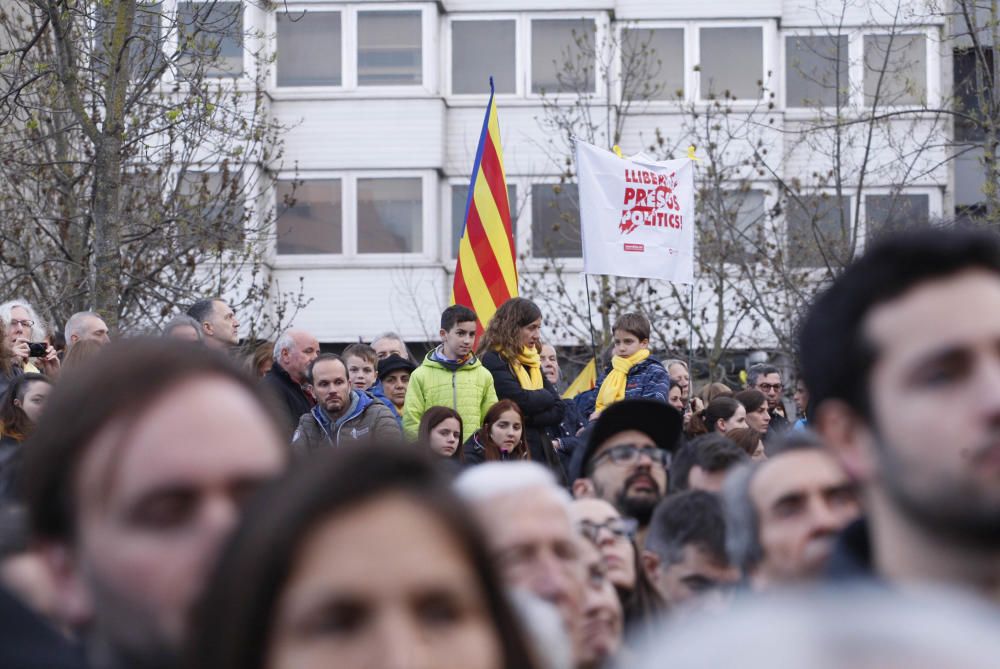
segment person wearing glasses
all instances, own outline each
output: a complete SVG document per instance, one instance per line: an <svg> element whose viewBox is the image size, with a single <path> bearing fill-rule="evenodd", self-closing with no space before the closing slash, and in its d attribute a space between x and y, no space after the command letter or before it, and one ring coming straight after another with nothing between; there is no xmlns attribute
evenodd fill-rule
<svg viewBox="0 0 1000 669"><path fill-rule="evenodd" d="M610 405L593 425L585 447L574 453L572 490L575 498L595 497L610 502L623 516L637 521L637 543L641 546L654 508L667 492L670 461L681 440L682 416L666 403L648 399L627 399Z"/></svg>
<svg viewBox="0 0 1000 669"><path fill-rule="evenodd" d="M769 428L765 435L765 441L770 441L774 439L790 427L782 400L783 385L780 370L775 366L768 364L758 364L751 366L747 373L747 389L757 390L763 393L767 399L768 411L770 417Z"/></svg>
<svg viewBox="0 0 1000 669"><path fill-rule="evenodd" d="M14 363L20 372L43 373L52 378L56 378L60 370L60 363L57 352L46 340L47 334L45 325L41 320L32 306L24 300L15 300L0 304L0 316L6 329L8 345L14 356ZM29 343L45 345L44 353L39 351L34 356Z"/></svg>

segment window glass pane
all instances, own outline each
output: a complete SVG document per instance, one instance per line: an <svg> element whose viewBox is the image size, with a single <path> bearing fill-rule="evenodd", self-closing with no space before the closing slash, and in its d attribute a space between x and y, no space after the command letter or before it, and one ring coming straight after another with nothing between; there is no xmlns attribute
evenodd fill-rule
<svg viewBox="0 0 1000 669"><path fill-rule="evenodd" d="M162 2L139 2L136 6L134 18L130 36L128 40L130 76L132 81L145 81L150 75L152 70L159 68L164 63L164 57L161 47L162 42L161 37L162 33L160 21L163 11ZM98 4L94 19L94 36L101 41L94 54L97 69L104 75L114 68L117 54L109 52L114 31L117 8L110 5Z"/></svg>
<svg viewBox="0 0 1000 669"><path fill-rule="evenodd" d="M846 102L848 90L848 36L822 35L818 36L786 36L786 82L787 106L792 107L836 106L839 89L841 104Z"/></svg>
<svg viewBox="0 0 1000 669"><path fill-rule="evenodd" d="M532 93L583 92L594 92L595 88L595 52L594 41L595 21L591 19L540 19L531 21L532 45Z"/></svg>
<svg viewBox="0 0 1000 669"><path fill-rule="evenodd" d="M342 252L342 185L340 179L311 180L300 183L293 189L293 181L279 181L277 185L277 253L282 254L306 254L315 253L338 254Z"/></svg>
<svg viewBox="0 0 1000 669"><path fill-rule="evenodd" d="M205 3L179 2L177 6L178 18L178 36L179 48L182 53L179 63L182 73L193 74L198 71L200 64L204 62L204 75L210 77L237 76L243 73L243 15L241 2L209 2Z"/></svg>
<svg viewBox="0 0 1000 669"><path fill-rule="evenodd" d="M865 35L864 40L864 92L866 104L895 105L905 105L918 104L926 98L926 73L927 69L925 35L898 34L896 35Z"/></svg>
<svg viewBox="0 0 1000 669"><path fill-rule="evenodd" d="M727 96L739 99L757 99L761 96L760 88L763 77L762 28L701 28L700 33L700 60L701 98L706 99Z"/></svg>
<svg viewBox="0 0 1000 669"><path fill-rule="evenodd" d="M582 257L582 246L580 232L577 184L538 184L532 186L532 253L535 258L556 257Z"/></svg>
<svg viewBox="0 0 1000 669"><path fill-rule="evenodd" d="M821 267L842 265L847 262L850 237L850 197L844 196L838 199L835 195L802 196L800 200L789 200L786 211L788 262L791 267Z"/></svg>
<svg viewBox="0 0 1000 669"><path fill-rule="evenodd" d="M394 85L419 85L422 80L422 42L421 11L365 11L358 13L358 84L363 86Z"/></svg>
<svg viewBox="0 0 1000 669"><path fill-rule="evenodd" d="M453 185L451 191L452 214L451 237L451 250L453 259L458 257L459 242L464 231L464 227L468 190L468 184L462 185ZM507 185L509 211L511 216L512 233L516 248L517 225L517 190L516 185Z"/></svg>
<svg viewBox="0 0 1000 669"><path fill-rule="evenodd" d="M953 72L956 107L964 115L955 117L955 136L958 141L981 142L985 136L985 127L988 122L981 105L981 98L988 101L991 97L991 88L988 83L993 72L994 50L986 47L981 49L968 48L954 50L953 59ZM977 80L983 83L977 84Z"/></svg>
<svg viewBox="0 0 1000 669"><path fill-rule="evenodd" d="M181 200L178 204L179 225L183 233L191 236L196 246L206 250L218 248L231 248L238 245L243 236L243 221L245 214L243 191L237 174L201 171L186 171L181 180L179 190Z"/></svg>
<svg viewBox="0 0 1000 669"><path fill-rule="evenodd" d="M704 259L733 263L750 262L754 259L761 246L763 227L766 221L765 192L758 190L743 191L727 191L702 199L700 215L703 222L699 229L700 233L701 254Z"/></svg>
<svg viewBox="0 0 1000 669"><path fill-rule="evenodd" d="M873 240L884 234L901 230L907 227L912 227L926 224L929 219L929 196L925 194L888 194L886 195L866 195L865 201L868 241Z"/></svg>
<svg viewBox="0 0 1000 669"><path fill-rule="evenodd" d="M422 180L418 178L387 178L383 179L357 179L357 244L359 253L418 253L422 251Z"/></svg>
<svg viewBox="0 0 1000 669"><path fill-rule="evenodd" d="M341 70L341 15L337 12L286 12L282 10L277 15L277 51L276 56L277 86L338 86L342 85Z"/></svg>
<svg viewBox="0 0 1000 669"><path fill-rule="evenodd" d="M516 91L515 76L516 23L512 20L470 21L452 21L452 92L458 94L484 94L489 92L489 76L493 76L496 93L512 93Z"/></svg>
<svg viewBox="0 0 1000 669"><path fill-rule="evenodd" d="M626 98L636 100L658 99L662 100L682 98L684 93L684 30L680 28L674 29L627 29L622 31L622 84Z"/></svg>

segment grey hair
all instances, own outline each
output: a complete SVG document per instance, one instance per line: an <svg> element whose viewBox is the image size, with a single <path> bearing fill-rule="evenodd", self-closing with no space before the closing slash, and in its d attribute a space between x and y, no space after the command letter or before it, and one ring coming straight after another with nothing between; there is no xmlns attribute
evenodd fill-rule
<svg viewBox="0 0 1000 669"><path fill-rule="evenodd" d="M280 355L282 351L287 350L295 349L295 342L291 330L287 330L278 337L274 345L273 360L276 363L280 362Z"/></svg>
<svg viewBox="0 0 1000 669"><path fill-rule="evenodd" d="M680 359L667 359L663 364L664 368L669 370L669 366L678 365L684 366L685 370L689 370L687 362Z"/></svg>
<svg viewBox="0 0 1000 669"><path fill-rule="evenodd" d="M763 549L759 540L759 520L757 511L750 494L750 487L754 477L761 467L759 462L739 464L728 472L720 494L722 499L726 530L726 551L730 564L739 568L745 577L763 558Z"/></svg>
<svg viewBox="0 0 1000 669"><path fill-rule="evenodd" d="M542 488L552 493L553 497L568 510L572 500L569 494L559 485L551 472L540 464L533 462L490 462L466 470L455 479L453 487L457 494L467 501L477 503L534 489Z"/></svg>
<svg viewBox="0 0 1000 669"><path fill-rule="evenodd" d="M393 331L387 331L379 334L370 340L369 346L374 347L375 343L383 339L391 339L400 342L406 354L406 357L412 362L419 362L414 358L402 336Z"/></svg>
<svg viewBox="0 0 1000 669"><path fill-rule="evenodd" d="M197 334L198 341L203 341L203 334L201 324L192 317L185 314L179 314L170 320L163 328L163 336L169 336L173 330L182 327L190 327L194 329Z"/></svg>
<svg viewBox="0 0 1000 669"><path fill-rule="evenodd" d="M16 299L0 304L0 318L9 328L9 323L12 317L12 308L21 307L28 313L28 318L34 322L34 324L31 329L31 340L34 342L39 342L45 339L47 335L47 323L41 319L30 303L22 299Z"/></svg>
<svg viewBox="0 0 1000 669"><path fill-rule="evenodd" d="M777 366L767 363L759 363L751 366L747 371L747 388L755 388L759 377L771 374L781 374L781 370Z"/></svg>
<svg viewBox="0 0 1000 669"><path fill-rule="evenodd" d="M79 330L84 319L89 318L102 318L99 314L93 311L81 311L73 314L67 321L64 330L64 336L67 347L71 346L71 336L79 334Z"/></svg>

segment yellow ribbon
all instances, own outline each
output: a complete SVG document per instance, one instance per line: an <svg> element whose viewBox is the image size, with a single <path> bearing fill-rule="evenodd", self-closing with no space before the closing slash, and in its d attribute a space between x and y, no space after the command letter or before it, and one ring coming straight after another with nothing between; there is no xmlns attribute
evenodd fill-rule
<svg viewBox="0 0 1000 669"><path fill-rule="evenodd" d="M511 362L511 366L521 387L526 390L538 390L544 388L543 379L540 367L540 356L537 350L532 347L525 347L518 355L516 360Z"/></svg>
<svg viewBox="0 0 1000 669"><path fill-rule="evenodd" d="M628 374L633 366L648 358L650 354L649 349L641 349L626 359L616 355L612 359L612 370L602 383L596 401L595 412L599 413L608 406L623 399L627 385Z"/></svg>

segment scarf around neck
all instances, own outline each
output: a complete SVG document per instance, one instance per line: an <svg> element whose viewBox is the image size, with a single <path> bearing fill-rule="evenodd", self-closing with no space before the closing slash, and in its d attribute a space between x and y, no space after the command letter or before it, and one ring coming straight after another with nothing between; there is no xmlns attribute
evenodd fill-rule
<svg viewBox="0 0 1000 669"><path fill-rule="evenodd" d="M612 370L607 376L601 385L596 402L595 411L599 413L608 406L623 399L627 385L628 374L633 366L647 359L651 353L648 349L641 349L627 358L616 356L612 357Z"/></svg>
<svg viewBox="0 0 1000 669"><path fill-rule="evenodd" d="M532 347L524 347L518 354L516 360L509 361L512 369L521 387L526 390L541 390L544 386L544 382L540 367L540 356L537 350Z"/></svg>

